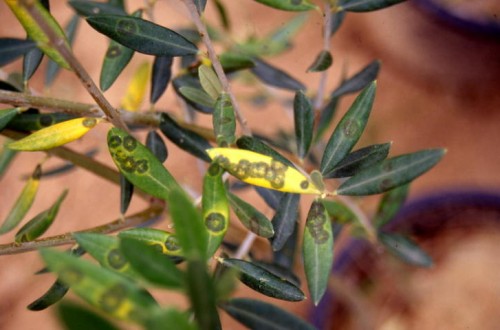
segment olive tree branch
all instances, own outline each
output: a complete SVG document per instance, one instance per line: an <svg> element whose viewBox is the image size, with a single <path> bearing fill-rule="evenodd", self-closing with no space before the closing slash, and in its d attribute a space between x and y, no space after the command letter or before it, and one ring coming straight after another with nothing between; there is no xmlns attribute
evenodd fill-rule
<svg viewBox="0 0 500 330"><path fill-rule="evenodd" d="M331 27L330 28L331 22L331 15L332 7L329 1L325 1L323 16L323 51L330 51ZM325 92L328 75L328 70L321 71L321 73L318 87L316 97L314 101L314 107L318 112L323 105Z"/></svg>

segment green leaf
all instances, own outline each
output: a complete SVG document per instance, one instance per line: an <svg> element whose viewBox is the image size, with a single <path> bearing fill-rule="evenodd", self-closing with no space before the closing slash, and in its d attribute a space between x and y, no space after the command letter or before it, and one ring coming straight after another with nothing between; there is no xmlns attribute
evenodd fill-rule
<svg viewBox="0 0 500 330"><path fill-rule="evenodd" d="M309 67L306 72L319 72L327 70L332 64L333 63L333 59L331 53L327 50L322 50L317 56L314 61Z"/></svg>
<svg viewBox="0 0 500 330"><path fill-rule="evenodd" d="M76 233L72 235L80 246L104 267L126 275L132 277L135 275L129 264L119 249L119 241L117 237L102 234L92 233Z"/></svg>
<svg viewBox="0 0 500 330"><path fill-rule="evenodd" d="M274 216L272 220L272 224L274 229L275 234L272 240L272 245L273 251L278 251L282 249L285 244L287 240L292 234L294 230L295 223L299 217L298 207L300 199L300 195L296 194L286 193L280 200L279 207Z"/></svg>
<svg viewBox="0 0 500 330"><path fill-rule="evenodd" d="M350 78L343 81L340 86L335 89L331 94L331 98L335 98L344 95L352 93L357 92L363 89L376 79L380 68L380 60L375 60L362 69Z"/></svg>
<svg viewBox="0 0 500 330"><path fill-rule="evenodd" d="M180 94L187 100L195 104L203 106L209 108L213 108L215 100L207 93L202 89L189 86L183 86L179 88Z"/></svg>
<svg viewBox="0 0 500 330"><path fill-rule="evenodd" d="M288 11L306 11L317 8L317 6L311 3L307 0L255 0L255 1L276 9Z"/></svg>
<svg viewBox="0 0 500 330"><path fill-rule="evenodd" d="M120 174L120 212L122 215L126 213L130 204L132 196L133 196L134 189L134 185L129 181L126 178L123 174Z"/></svg>
<svg viewBox="0 0 500 330"><path fill-rule="evenodd" d="M267 296L288 301L301 301L305 299L304 293L296 286L287 280L279 277L265 269L253 263L238 259L226 258L218 258L219 262L238 271L241 282L256 291Z"/></svg>
<svg viewBox="0 0 500 330"><path fill-rule="evenodd" d="M210 98L208 94L204 92L201 86L199 79L188 74L184 74L172 80L172 84L176 93L189 105L195 110L199 111L203 113L213 113L213 106L215 101ZM189 87L190 90L188 96L184 96L181 90L185 87ZM200 91L193 94L193 89ZM189 99L193 96L193 100Z"/></svg>
<svg viewBox="0 0 500 330"><path fill-rule="evenodd" d="M295 166L290 161L267 144L255 137L249 136L241 136L236 142L237 146L241 149L249 150L261 154L266 155L288 166L295 168Z"/></svg>
<svg viewBox="0 0 500 330"><path fill-rule="evenodd" d="M15 130L30 131L36 131L70 119L74 119L76 117L70 114L62 113L27 113L25 112L15 117L8 123L7 127Z"/></svg>
<svg viewBox="0 0 500 330"><path fill-rule="evenodd" d="M226 147L232 144L236 141L235 133L236 129L236 124L234 110L229 95L223 91L217 99L214 107L213 120L214 133L215 133L217 144L222 147Z"/></svg>
<svg viewBox="0 0 500 330"><path fill-rule="evenodd" d="M198 68L198 74L201 85L207 94L210 95L213 100L217 100L220 94L222 93L223 89L218 77L214 70L210 67L206 65L200 65Z"/></svg>
<svg viewBox="0 0 500 330"><path fill-rule="evenodd" d="M216 251L222 242L229 226L229 203L226 194L226 189L222 179L222 175L224 172L220 166L213 162L208 169L204 177L203 183L202 206L202 212L205 225L208 235L208 242L207 247L208 257L211 257Z"/></svg>
<svg viewBox="0 0 500 330"><path fill-rule="evenodd" d="M34 41L27 39L3 38L0 38L0 67L5 65L15 60L19 57L30 52L32 50L36 48L36 44Z"/></svg>
<svg viewBox="0 0 500 330"><path fill-rule="evenodd" d="M374 217L373 222L376 228L380 228L391 221L401 208L406 200L409 192L409 183L390 190L384 194L379 204L378 209Z"/></svg>
<svg viewBox="0 0 500 330"><path fill-rule="evenodd" d="M330 137L323 155L320 168L322 174L331 172L348 154L361 136L367 123L372 107L375 95L376 87L376 83L374 82L367 87L363 91L355 100L347 112L341 120Z"/></svg>
<svg viewBox="0 0 500 330"><path fill-rule="evenodd" d="M206 6L207 2L207 0L193 0L193 1L195 4L199 14L201 15L203 12Z"/></svg>
<svg viewBox="0 0 500 330"><path fill-rule="evenodd" d="M61 321L65 326L66 329L77 330L93 329L94 330L118 330L119 328L114 325L109 321L96 313L90 310L72 302L65 301L58 305L58 315Z"/></svg>
<svg viewBox="0 0 500 330"><path fill-rule="evenodd" d="M386 143L382 144L377 144L368 146L357 150L347 155L332 171L325 174L324 178L335 178L348 177L354 175L361 170L376 164L387 158L390 147L392 143Z"/></svg>
<svg viewBox="0 0 500 330"><path fill-rule="evenodd" d="M113 160L120 171L130 182L145 192L151 195L162 199L166 199L169 192L174 189L180 189L178 184L174 178L155 156L151 152L151 151L126 132L117 128L110 128L107 139L109 151Z"/></svg>
<svg viewBox="0 0 500 330"><path fill-rule="evenodd" d="M244 226L249 230L257 235L265 238L269 238L274 236L274 230L272 224L267 217L254 207L250 204L241 199L232 193L228 193L228 196L231 207Z"/></svg>
<svg viewBox="0 0 500 330"><path fill-rule="evenodd" d="M176 234L185 256L187 260L205 260L207 253L207 232L201 215L184 191L180 189L173 189L169 194L167 200L169 204L170 212L175 228Z"/></svg>
<svg viewBox="0 0 500 330"><path fill-rule="evenodd" d="M399 234L379 232L378 235L380 242L386 247L389 252L403 261L409 264L421 267L432 267L433 263L432 258L424 251L414 242L409 238Z"/></svg>
<svg viewBox="0 0 500 330"><path fill-rule="evenodd" d="M113 4L93 1L83 0L71 0L67 2L79 15L84 17L96 15L123 15L121 16L127 15L125 11L121 8Z"/></svg>
<svg viewBox="0 0 500 330"><path fill-rule="evenodd" d="M2 178L5 173L7 169L14 159L17 153L17 152L7 147L7 145L11 143L13 141L9 139L6 139L0 150L0 179Z"/></svg>
<svg viewBox="0 0 500 330"><path fill-rule="evenodd" d="M236 298L228 301L221 306L228 314L250 329L269 330L281 330L285 329L302 330L314 330L314 327L295 315L284 310L274 305L258 300L243 298Z"/></svg>
<svg viewBox="0 0 500 330"><path fill-rule="evenodd" d="M367 12L382 9L402 2L406 0L341 0L339 4L339 10L349 11L354 12Z"/></svg>
<svg viewBox="0 0 500 330"><path fill-rule="evenodd" d="M156 131L152 130L148 132L146 140L146 147L157 157L159 161L163 163L167 159L168 155L168 151L165 143L161 137Z"/></svg>
<svg viewBox="0 0 500 330"><path fill-rule="evenodd" d="M344 11L338 11L334 13L332 13L330 21L330 34L333 36L338 30L343 22L346 15L346 12Z"/></svg>
<svg viewBox="0 0 500 330"><path fill-rule="evenodd" d="M208 141L196 133L187 129L180 127L167 113L162 113L160 119L160 123L159 127L163 134L176 145L182 149L207 162L211 162L211 159L206 152L206 150L212 148Z"/></svg>
<svg viewBox="0 0 500 330"><path fill-rule="evenodd" d="M93 28L125 46L141 53L158 56L181 56L195 54L199 51L195 45L179 34L169 29L140 18L115 15L99 15L97 16L89 16L86 20Z"/></svg>
<svg viewBox="0 0 500 330"><path fill-rule="evenodd" d="M100 82L99 80L101 90L104 91L108 90L131 60L134 53L134 50L126 47L113 40L111 40L105 55L103 63L101 69L100 78Z"/></svg>
<svg viewBox="0 0 500 330"><path fill-rule="evenodd" d="M318 305L328 286L328 281L333 265L333 245L334 241L332 228L327 211L320 200L315 200L311 205L307 218L304 233L302 251L307 282L311 296L315 305Z"/></svg>
<svg viewBox="0 0 500 330"><path fill-rule="evenodd" d="M319 141L328 130L338 108L339 98L335 97L336 98L330 98L326 105L323 108L320 113L319 121L316 130L316 134L314 138L315 141Z"/></svg>
<svg viewBox="0 0 500 330"><path fill-rule="evenodd" d="M429 149L388 159L372 167L363 170L343 183L335 192L340 195L366 195L382 193L409 182L430 169L439 162L445 153L445 149Z"/></svg>
<svg viewBox="0 0 500 330"><path fill-rule="evenodd" d="M53 284L48 290L48 291L39 298L34 301L27 306L27 309L33 311L39 311L44 310L59 301L65 296L70 287L62 283L57 279Z"/></svg>
<svg viewBox="0 0 500 330"><path fill-rule="evenodd" d="M278 251L273 251L273 263L291 271L293 271L294 266L297 253L298 237L298 233L299 223L296 221L292 233L285 242L283 248Z"/></svg>
<svg viewBox="0 0 500 330"><path fill-rule="evenodd" d="M20 112L20 108L11 108L9 109L4 109L0 110L0 131L12 121Z"/></svg>
<svg viewBox="0 0 500 330"><path fill-rule="evenodd" d="M264 83L270 86L295 91L300 90L304 90L307 88L303 84L291 76L287 73L269 64L258 58L254 58L255 66L250 69L252 73Z"/></svg>
<svg viewBox="0 0 500 330"><path fill-rule="evenodd" d="M25 185L21 193L14 204L7 217L4 221L0 227L0 235L9 232L19 224L29 210L35 198L36 194L38 190L41 172L41 168L38 164L30 178Z"/></svg>
<svg viewBox="0 0 500 330"><path fill-rule="evenodd" d="M156 56L154 60L152 72L151 82L150 103L155 104L162 95L163 95L167 88L171 78L172 73L172 69L173 57L167 56Z"/></svg>
<svg viewBox="0 0 500 330"><path fill-rule="evenodd" d="M123 255L125 260L130 264L135 272L139 274L150 283L166 288L177 289L182 288L184 284L183 273L176 267L174 262L170 258L155 247L144 241L125 237L121 237L120 240L120 250Z"/></svg>
<svg viewBox="0 0 500 330"><path fill-rule="evenodd" d="M40 251L42 257L50 270L58 275L60 280L64 284L69 285L73 292L86 301L104 312L117 318L138 323L144 323L149 317L153 313L158 309L157 304L151 296L147 294L139 287L122 275L89 262L67 254L52 250L44 249Z"/></svg>
<svg viewBox="0 0 500 330"><path fill-rule="evenodd" d="M150 228L133 228L125 231L121 231L118 236L121 239L129 238L142 241L156 248L163 253L167 255L177 257L182 256L182 251L177 238L174 234L162 230Z"/></svg>
<svg viewBox="0 0 500 330"><path fill-rule="evenodd" d="M23 68L22 72L23 76L23 81L26 82L31 78L38 68L43 58L44 54L39 48L33 48L33 49L29 51L24 55L23 60Z"/></svg>
<svg viewBox="0 0 500 330"><path fill-rule="evenodd" d="M229 51L224 53L220 54L219 59L223 68L224 72L229 73L240 70L247 69L254 67L255 65L254 61L252 60L250 56L243 54Z"/></svg>
<svg viewBox="0 0 500 330"><path fill-rule="evenodd" d="M297 144L298 156L302 159L306 156L308 152L311 145L313 133L314 117L313 107L311 101L307 97L302 91L298 91L295 95L294 102L294 122L295 132Z"/></svg>
<svg viewBox="0 0 500 330"><path fill-rule="evenodd" d="M216 9L222 25L225 30L229 31L231 25L229 16L225 7L221 0L215 0L214 3L216 7Z"/></svg>
<svg viewBox="0 0 500 330"><path fill-rule="evenodd" d="M15 242L19 243L32 241L41 236L52 224L59 210L61 204L64 200L66 196L68 191L66 189L59 197L53 205L47 210L40 213L33 218L29 221L16 233L15 238Z"/></svg>
<svg viewBox="0 0 500 330"><path fill-rule="evenodd" d="M166 325L175 325L175 330L196 330L198 329L195 324L190 323L190 316L188 313L184 313L172 308L168 308L170 309L163 310L156 315L155 315L147 322L146 329L149 330L165 330Z"/></svg>
<svg viewBox="0 0 500 330"><path fill-rule="evenodd" d="M355 213L348 207L343 203L339 201L335 200L328 200L322 199L322 203L331 219L332 223L347 224L358 224L359 221Z"/></svg>

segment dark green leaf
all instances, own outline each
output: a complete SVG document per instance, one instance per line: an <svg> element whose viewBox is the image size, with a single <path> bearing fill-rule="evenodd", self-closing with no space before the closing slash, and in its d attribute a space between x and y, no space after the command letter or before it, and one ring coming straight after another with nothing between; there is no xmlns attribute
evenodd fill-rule
<svg viewBox="0 0 500 330"><path fill-rule="evenodd" d="M120 171L129 181L142 190L151 195L159 198L166 199L170 190L180 188L174 178L150 150L124 131L117 128L111 128L108 133L108 147L113 160Z"/></svg>
<svg viewBox="0 0 500 330"><path fill-rule="evenodd" d="M88 16L87 21L93 28L125 46L139 52L151 55L160 56L181 56L185 55L196 54L198 51L195 45L177 33L171 30L143 19L135 17L128 17L116 15L100 15L98 16Z"/></svg>
<svg viewBox="0 0 500 330"><path fill-rule="evenodd" d="M380 242L386 247L389 252L397 257L403 261L409 264L422 267L429 267L433 266L433 262L431 257L414 242L409 238L399 234L391 233L387 233L379 232L378 235Z"/></svg>
<svg viewBox="0 0 500 330"><path fill-rule="evenodd" d="M339 9L341 10L355 12L367 12L382 9L402 2L406 0L341 0L339 4Z"/></svg>
<svg viewBox="0 0 500 330"><path fill-rule="evenodd" d="M33 48L33 49L26 53L23 59L23 68L22 72L23 76L23 81L27 82L37 70L43 58L44 54L39 48Z"/></svg>
<svg viewBox="0 0 500 330"><path fill-rule="evenodd" d="M344 11L339 11L335 13L334 12L331 16L330 25L330 34L333 35L335 34L343 22L346 15L346 12Z"/></svg>
<svg viewBox="0 0 500 330"><path fill-rule="evenodd" d="M209 102L213 102L208 96L207 94L201 98L200 102L204 101L203 103L199 103L184 96L180 89L183 87L188 87L203 91L199 79L190 75L186 74L187 75L182 75L172 80L172 84L177 94L188 104L195 109L203 113L213 113L213 103L207 103Z"/></svg>
<svg viewBox="0 0 500 330"><path fill-rule="evenodd" d="M139 274L150 283L163 287L168 288L180 289L184 285L183 274L175 265L175 264L168 256L164 254L155 247L143 241L130 238L122 237L120 240L120 250L125 258L131 265L135 272Z"/></svg>
<svg viewBox="0 0 500 330"><path fill-rule="evenodd" d="M406 200L409 190L409 184L398 187L390 190L384 194L381 201L380 201L378 209L373 221L376 228L380 228L391 221L400 209Z"/></svg>
<svg viewBox="0 0 500 330"><path fill-rule="evenodd" d="M64 200L66 196L68 191L66 189L59 197L56 201L49 209L42 212L37 215L29 221L16 233L15 238L15 242L19 243L32 241L41 236L52 224L59 210L60 205Z"/></svg>
<svg viewBox="0 0 500 330"><path fill-rule="evenodd" d="M193 0L200 15L203 14L204 11L206 6L207 0Z"/></svg>
<svg viewBox="0 0 500 330"><path fill-rule="evenodd" d="M301 301L305 299L304 293L296 286L285 279L279 277L265 269L253 263L242 260L228 258L224 259L219 257L219 262L228 267L231 267L239 272L241 282L254 290L267 296L283 300L292 301Z"/></svg>
<svg viewBox="0 0 500 330"><path fill-rule="evenodd" d="M201 260L205 261L207 252L207 233L201 215L184 191L180 189L173 189L169 194L167 200L169 204L170 212L175 228L176 234L185 256L189 260Z"/></svg>
<svg viewBox="0 0 500 330"><path fill-rule="evenodd" d="M170 309L162 310L158 315L154 315L147 323L146 328L148 330L164 330L169 325L175 325L175 330L196 330L198 329L195 325L190 322L190 314L181 312L172 308L168 308Z"/></svg>
<svg viewBox="0 0 500 330"><path fill-rule="evenodd" d="M12 108L8 109L4 109L0 110L0 132L8 124L20 113L20 109L18 108Z"/></svg>
<svg viewBox="0 0 500 330"><path fill-rule="evenodd" d="M273 251L273 263L291 271L292 271L294 266L298 242L298 233L299 223L295 222L294 228L292 234L288 238L285 243L282 249L278 251Z"/></svg>
<svg viewBox="0 0 500 330"><path fill-rule="evenodd" d="M36 47L36 43L29 39L2 38L0 38L0 67L5 65L15 60L19 57L31 51Z"/></svg>
<svg viewBox="0 0 500 330"><path fill-rule="evenodd" d="M376 83L374 82L367 87L363 91L355 100L347 112L341 120L330 137L323 155L320 168L322 174L331 172L348 154L361 136L367 123L369 115L371 111L375 95L376 87Z"/></svg>
<svg viewBox="0 0 500 330"><path fill-rule="evenodd" d="M275 87L294 91L299 90L305 90L306 88L302 83L295 79L285 72L267 63L260 59L254 58L255 66L250 69L252 73L264 83L271 86Z"/></svg>
<svg viewBox="0 0 500 330"><path fill-rule="evenodd" d="M327 211L320 200L315 200L311 205L307 218L304 231L302 255L303 255L304 265L308 287L314 304L318 305L328 286L328 282L333 264L333 245L334 241L332 229Z"/></svg>
<svg viewBox="0 0 500 330"><path fill-rule="evenodd" d="M100 77L100 88L105 91L111 87L111 86L131 60L134 53L132 49L126 47L113 40L111 40L108 48L106 52L105 56L101 70Z"/></svg>
<svg viewBox="0 0 500 330"><path fill-rule="evenodd" d="M0 179L2 178L6 171L9 166L12 162L17 153L16 151L11 149L7 147L8 144L12 142L12 140L8 139L6 139L0 150Z"/></svg>
<svg viewBox="0 0 500 330"><path fill-rule="evenodd" d="M69 287L58 280L56 280L53 284L48 290L48 291L39 298L34 301L27 306L27 309L33 311L40 311L45 309L51 306L62 299L65 295L69 289Z"/></svg>
<svg viewBox="0 0 500 330"><path fill-rule="evenodd" d="M124 12L125 10L125 0L108 0L107 3L114 6L118 8L121 8Z"/></svg>
<svg viewBox="0 0 500 330"><path fill-rule="evenodd" d="M228 314L250 329L269 330L282 330L286 329L295 330L314 330L314 327L296 316L274 305L257 300L242 298L236 298L228 301L221 306Z"/></svg>
<svg viewBox="0 0 500 330"><path fill-rule="evenodd" d="M302 91L298 91L295 95L294 102L294 124L298 155L302 160L307 154L311 145L313 133L314 117L313 107L311 101L307 97Z"/></svg>
<svg viewBox="0 0 500 330"><path fill-rule="evenodd" d="M230 73L236 71L251 68L255 66L254 61L248 56L243 54L232 52L223 52L219 57L223 69L226 73Z"/></svg>
<svg viewBox="0 0 500 330"><path fill-rule="evenodd" d="M153 65L151 81L150 103L156 103L166 90L171 79L172 69L173 57L167 56L156 56Z"/></svg>
<svg viewBox="0 0 500 330"><path fill-rule="evenodd" d="M378 144L365 147L352 152L345 157L331 172L325 173L324 178L335 178L348 177L354 175L361 170L376 164L387 158L391 144L392 143L385 143L383 144Z"/></svg>
<svg viewBox="0 0 500 330"><path fill-rule="evenodd" d="M236 142L237 146L241 149L249 150L261 154L266 155L273 158L273 159L277 160L286 165L295 168L295 167L290 161L261 140L255 137L247 136L241 136Z"/></svg>
<svg viewBox="0 0 500 330"><path fill-rule="evenodd" d="M82 0L71 0L67 2L79 15L85 17L95 15L121 15L123 16L127 14L123 9L113 4L94 1Z"/></svg>
<svg viewBox="0 0 500 330"><path fill-rule="evenodd" d="M75 330L86 330L90 329L95 330L118 330L119 328L114 325L109 321L101 316L92 311L77 304L70 302L66 301L61 303L58 307L58 315L60 319L65 326L66 329Z"/></svg>
<svg viewBox="0 0 500 330"><path fill-rule="evenodd" d="M12 129L26 131L35 131L70 119L74 119L76 117L70 114L62 113L21 113L8 123L8 127Z"/></svg>
<svg viewBox="0 0 500 330"><path fill-rule="evenodd" d="M221 0L215 0L214 3L216 7L217 12L220 19L223 27L225 30L229 30L231 25L229 16L228 15L225 7Z"/></svg>
<svg viewBox="0 0 500 330"><path fill-rule="evenodd" d="M258 266L263 268L268 271L283 279L285 279L293 284L298 287L300 287L300 281L299 277L292 272L292 269L283 266L277 263L272 263L261 261L254 261L253 263Z"/></svg>
<svg viewBox="0 0 500 330"><path fill-rule="evenodd" d="M263 4L273 8L288 11L306 11L317 8L314 4L311 3L307 0L255 0L255 1Z"/></svg>
<svg viewBox="0 0 500 330"><path fill-rule="evenodd" d="M236 124L234 110L229 95L223 91L217 99L214 108L213 119L213 123L214 133L216 137L217 144L222 147L226 147L232 145L236 140L235 134L236 128Z"/></svg>
<svg viewBox="0 0 500 330"><path fill-rule="evenodd" d="M336 191L339 195L366 195L382 193L409 182L430 169L438 163L445 153L445 149L429 149L388 159L372 167L363 170L343 183Z"/></svg>
<svg viewBox="0 0 500 330"><path fill-rule="evenodd" d="M376 79L380 68L380 61L375 60L362 69L350 78L343 81L340 86L333 91L330 98L333 98L352 93L357 92L365 88L369 84Z"/></svg>
<svg viewBox="0 0 500 330"><path fill-rule="evenodd" d="M298 211L298 207L300 199L300 194L295 194L287 193L283 195L280 201L279 207L274 216L272 222L274 229L275 234L272 240L272 247L275 252L282 249L287 240L292 234L294 230L295 224L297 220L299 215Z"/></svg>
<svg viewBox="0 0 500 330"><path fill-rule="evenodd" d="M268 206L275 210L277 210L279 206L279 201L283 195L283 193L279 191L262 187L256 186L252 186Z"/></svg>
<svg viewBox="0 0 500 330"><path fill-rule="evenodd" d="M259 236L267 238L274 236L274 230L272 224L267 217L250 204L241 199L232 193L228 193L229 201L233 210L244 226L249 230Z"/></svg>
<svg viewBox="0 0 500 330"><path fill-rule="evenodd" d="M315 141L319 141L328 129L333 119L338 107L339 98L335 97L336 98L330 98L327 104L323 108L320 113L320 118L316 130Z"/></svg>
<svg viewBox="0 0 500 330"><path fill-rule="evenodd" d="M319 72L327 70L332 64L333 63L333 59L331 53L327 50L322 50L317 56L314 61L307 70L307 72Z"/></svg>
<svg viewBox="0 0 500 330"><path fill-rule="evenodd" d="M175 144L182 149L207 162L211 162L210 158L206 152L206 150L212 148L208 141L196 133L187 129L180 127L167 113L162 113L159 128L165 136Z"/></svg>
<svg viewBox="0 0 500 330"><path fill-rule="evenodd" d="M124 215L127 211L130 204L134 189L134 185L123 176L123 174L120 174L120 213Z"/></svg>
<svg viewBox="0 0 500 330"><path fill-rule="evenodd" d="M146 147L157 157L159 161L163 163L167 158L168 156L168 151L166 146L163 140L159 134L156 131L153 130L149 131L146 140Z"/></svg>

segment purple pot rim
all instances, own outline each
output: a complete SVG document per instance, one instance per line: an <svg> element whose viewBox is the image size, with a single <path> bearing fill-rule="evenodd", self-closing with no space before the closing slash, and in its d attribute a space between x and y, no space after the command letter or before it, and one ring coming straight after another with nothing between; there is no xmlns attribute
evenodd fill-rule
<svg viewBox="0 0 500 330"><path fill-rule="evenodd" d="M465 190L466 189L456 190L449 189L420 195L410 199L402 208L391 222L383 228L389 230L394 229L403 224L410 215L418 213L430 208L435 208L444 203L444 202L459 205L485 206L493 208L500 209L500 190L487 190L483 189ZM366 240L353 238L346 246L346 248L337 256L331 271L338 274L345 272L352 261L355 257L366 250L370 245ZM311 323L318 329L323 329L327 323L329 315L325 313L332 305L334 298L328 290L318 306L312 309L309 318Z"/></svg>

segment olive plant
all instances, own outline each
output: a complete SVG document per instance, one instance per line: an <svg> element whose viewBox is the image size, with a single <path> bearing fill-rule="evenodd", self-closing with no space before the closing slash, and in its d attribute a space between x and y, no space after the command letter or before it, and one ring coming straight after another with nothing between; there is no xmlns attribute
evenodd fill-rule
<svg viewBox="0 0 500 330"><path fill-rule="evenodd" d="M1 176L19 152L43 151L48 155L69 161L68 165L47 170L42 162L36 165L6 219L0 225L0 235L17 229L13 243L0 245L0 254L14 254L38 249L48 271L58 278L46 293L27 306L31 310L43 310L61 300L69 289L93 307L89 308L63 301L58 308L62 321L70 328L77 325L95 329L114 329L113 319L124 320L148 329L222 329L219 314L223 311L250 329L313 329L309 323L277 306L258 299L261 294L286 301L301 301L309 297L312 304L318 304L327 290L334 257L334 239L344 228L412 264L428 267L432 262L428 255L406 236L384 230L406 198L410 182L434 166L443 157L444 149L431 149L389 157L391 142L357 146L368 121L377 89L376 78L381 64L376 60L343 79L330 93L326 91L327 74L332 68L331 39L349 12L368 12L394 5L403 0L239 0L260 3L262 10L302 12L267 36L236 42L231 37L232 16L221 0L178 0L190 14L191 20L175 30L161 25L162 18L155 15L155 1L145 1L144 9L128 12L126 1L110 0L103 2L75 0L66 1L75 14L65 28L51 15L49 1L5 0L7 6L28 34L25 39L11 38L4 29L0 42L0 65L22 58L21 73L0 81L0 103L6 105L0 112L0 132L4 137L0 160ZM32 219L21 225L45 176L66 173L77 166L120 186L120 209L116 209L117 220L98 227L44 238L43 233L56 221L58 210L65 207L66 191ZM240 104L242 97L233 92L232 85L246 82L259 93L266 86L284 91L293 115L293 130L277 130L266 136L248 125ZM265 59L287 51L307 18L305 11L322 17L323 48L311 62L306 74L318 76L318 88L308 86ZM99 83L95 83L72 51L78 24L88 24L110 42L103 59ZM45 56L50 59L45 69L45 84L52 85L60 69L73 71L93 99L94 105L70 101L55 89L53 98L32 90L30 81ZM185 178L173 176L165 164L170 142L202 162L202 191L186 190ZM150 62L138 68L120 105L111 104L102 93L115 83L136 52L150 55ZM108 125L106 141L109 154L109 166L94 159L95 150L88 152L63 146L80 138L97 126ZM150 290L173 290L186 296L190 307L158 304ZM351 196L363 196L382 194L377 213L367 215ZM156 104L170 84L179 101L179 109L162 110ZM229 226L239 221L246 229L238 244L224 238ZM352 93L359 93L342 118L335 119L339 100ZM238 280L257 292L253 298L231 298ZM147 209L130 215L127 210L133 194L149 203ZM269 243L265 246L272 258L262 260L253 253L257 236ZM255 207L255 200L244 199L241 192L254 188L266 205L266 211ZM204 16L205 5L214 6L220 20L217 27L208 24ZM148 81L151 85L147 112L140 109ZM157 228L166 219L174 224L169 231ZM211 118L211 126L199 124L199 117ZM54 249L58 245L71 246L66 252ZM183 120L179 113L189 114L190 120ZM304 220L300 217L301 209L308 212ZM300 199L305 195L312 195L308 202ZM274 214L270 220L264 213Z"/></svg>

